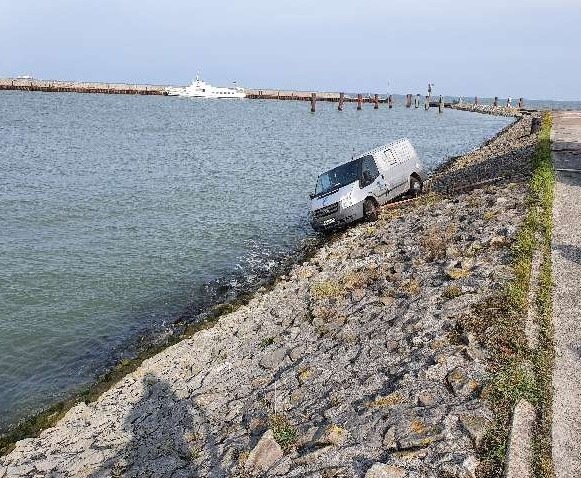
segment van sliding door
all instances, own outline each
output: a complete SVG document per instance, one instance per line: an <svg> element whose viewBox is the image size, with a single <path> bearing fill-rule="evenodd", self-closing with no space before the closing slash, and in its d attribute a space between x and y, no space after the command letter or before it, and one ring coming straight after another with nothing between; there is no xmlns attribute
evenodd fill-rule
<svg viewBox="0 0 581 478"><path fill-rule="evenodd" d="M404 151L399 151L387 150L391 156L393 165L390 170L390 174L392 178L393 186L393 197L403 193L407 190L409 186L408 177L406 173L406 168L407 156Z"/></svg>
<svg viewBox="0 0 581 478"><path fill-rule="evenodd" d="M392 151L388 149L383 152L384 158L385 156L386 170L384 176L387 184L388 190L388 200L393 199L397 194L396 189L397 185L400 181L397 175L398 173L398 163L395 156Z"/></svg>

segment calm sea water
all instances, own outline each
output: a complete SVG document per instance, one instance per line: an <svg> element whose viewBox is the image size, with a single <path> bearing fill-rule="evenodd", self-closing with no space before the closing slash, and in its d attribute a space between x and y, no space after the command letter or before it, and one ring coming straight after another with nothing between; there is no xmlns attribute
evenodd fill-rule
<svg viewBox="0 0 581 478"><path fill-rule="evenodd" d="M581 101L566 101L544 100L540 100L524 99L524 108L527 109L550 110L581 110ZM487 105L492 105L494 101L494 98L479 98L479 103ZM462 97L463 103L474 103L474 97ZM499 97L498 104L502 106L506 105L507 98L503 98ZM518 106L519 98L512 97L511 102L512 106ZM444 101L451 102L456 101L459 97L454 97L447 96ZM401 102L405 101L403 96Z"/></svg>
<svg viewBox="0 0 581 478"><path fill-rule="evenodd" d="M123 356L128 346L149 331L162 328L191 304L204 299L218 279L223 284L236 278L263 276L279 257L297 248L311 232L306 219L309 194L319 172L349 159L354 151L359 152L402 136L409 136L430 169L449 157L472 149L509 123L510 119L452 111L442 114L402 108L374 110L368 105L359 113L352 104L339 114L334 104L318 104L317 114L309 114L307 103L263 101L211 101L161 97L1 92L0 101L0 429L91 382L100 372Z"/></svg>
<svg viewBox="0 0 581 478"><path fill-rule="evenodd" d="M525 102L525 107L533 109L556 110L581 110L581 101L565 101L543 100L529 100Z"/></svg>

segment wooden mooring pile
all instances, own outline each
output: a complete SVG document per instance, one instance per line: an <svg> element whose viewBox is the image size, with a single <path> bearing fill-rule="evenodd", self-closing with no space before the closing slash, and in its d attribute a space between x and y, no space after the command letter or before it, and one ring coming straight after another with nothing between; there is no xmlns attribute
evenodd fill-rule
<svg viewBox="0 0 581 478"><path fill-rule="evenodd" d="M489 105L482 105L478 97L474 97L474 103L464 102L462 98L459 98L453 102L445 101L444 97L440 95L437 99L429 95L423 97L419 94L413 95L408 93L405 97L405 107L418 109L423 102L423 108L427 111L432 107L437 108L439 113L443 113L445 108L452 108L472 111L484 109L488 108L492 111L505 110L513 114L514 110L520 110L524 111L524 99L520 97L517 104L513 104L511 98L507 98L506 103L501 105L498 97L495 97L493 103ZM283 98L271 98L258 95L256 98L272 99L300 99L305 101L310 100L311 108L311 112L316 112L316 101L335 101L339 103L338 110L342 112L344 102L356 102L358 111L362 110L362 103L370 103L374 104L374 109L379 109L379 103L386 103L390 109L394 106L394 100L392 94L385 98L380 98L378 94L370 95L366 97L359 93L356 97L349 97L342 93L337 94L332 93L327 96L320 97L318 93L311 93L310 98L307 94L303 94L299 97Z"/></svg>

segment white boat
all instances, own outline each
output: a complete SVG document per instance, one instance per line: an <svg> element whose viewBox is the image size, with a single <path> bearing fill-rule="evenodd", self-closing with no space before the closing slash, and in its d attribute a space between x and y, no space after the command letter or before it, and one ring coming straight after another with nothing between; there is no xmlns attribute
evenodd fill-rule
<svg viewBox="0 0 581 478"><path fill-rule="evenodd" d="M177 96L201 98L245 98L246 95L243 88L234 87L236 88L216 87L208 84L204 81L199 79L198 74L190 86L184 87L170 87L166 89L169 96Z"/></svg>

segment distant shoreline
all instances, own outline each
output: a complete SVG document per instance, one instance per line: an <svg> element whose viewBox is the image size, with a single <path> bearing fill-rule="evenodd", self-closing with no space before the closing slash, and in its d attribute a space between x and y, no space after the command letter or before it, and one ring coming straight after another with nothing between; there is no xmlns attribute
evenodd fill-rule
<svg viewBox="0 0 581 478"><path fill-rule="evenodd" d="M168 88L175 88L177 85L162 85L110 82L93 82L54 80L46 80L20 77L22 78L0 78L0 91L70 92L101 94L119 94L165 96ZM310 101L314 92L316 101L339 102L340 92L305 90L295 90L268 88L244 88L248 99L292 100L299 101ZM524 98L523 111L545 109L579 109L581 105L581 100L551 100ZM493 107L494 97L443 95L444 102L446 107L454 107L458 99L463 100L464 109L474 111L471 107L477 106L476 112L488 113L479 109L484 106ZM393 106L401 106L406 104L406 94L398 93L393 93ZM362 103L374 103L374 92L362 92ZM344 101L348 103L357 102L357 93L345 91ZM378 92L378 103L386 104L389 93ZM424 108L425 92L421 92L420 97L420 109ZM499 108L506 105L506 98L501 96L498 100ZM432 95L431 100L432 106L439 99L439 95ZM412 101L409 108L414 108L413 102L418 92L411 93ZM513 105L518 105L519 98L514 97Z"/></svg>
<svg viewBox="0 0 581 478"><path fill-rule="evenodd" d="M44 80L32 78L0 78L0 91L60 92L88 93L167 96L169 87L174 89L177 85L161 85L122 83L88 82L53 80ZM311 101L314 94L316 101L333 102L337 103L341 100L347 103L353 103L358 101L358 93L303 90L291 90L268 88L244 88L247 99L289 100L300 101ZM377 103L387 104L391 95L394 100L392 105L405 105L409 108L414 108L416 97L419 96L418 106L423 110L426 97L423 93L404 94L394 93L390 95L386 93L361 93L361 103L375 103L377 94ZM452 101L458 100L458 96L442 96L446 107L454 106ZM435 95L430 98L432 107L437 106L436 102L440 95Z"/></svg>

